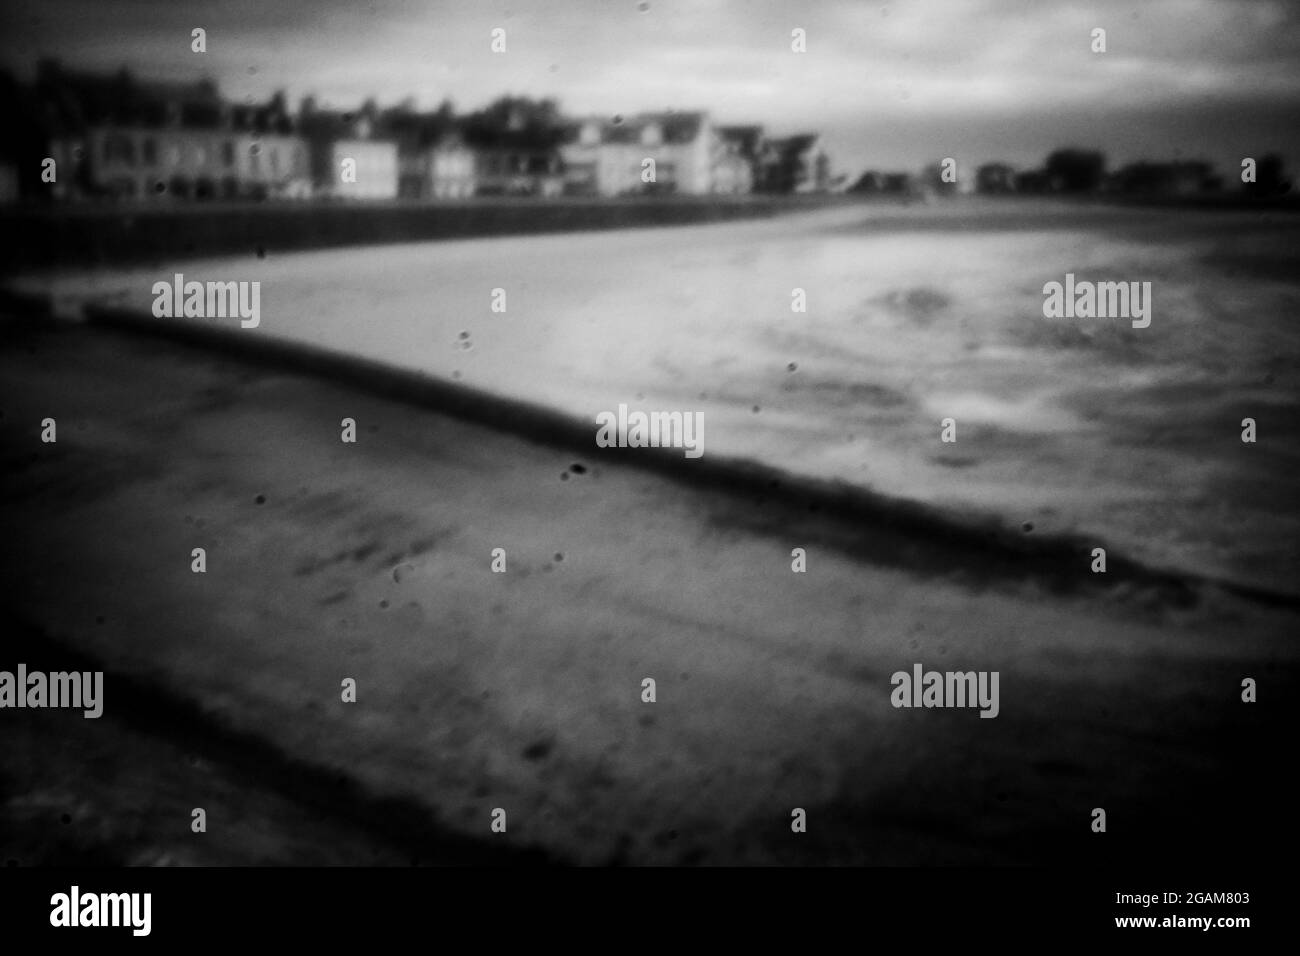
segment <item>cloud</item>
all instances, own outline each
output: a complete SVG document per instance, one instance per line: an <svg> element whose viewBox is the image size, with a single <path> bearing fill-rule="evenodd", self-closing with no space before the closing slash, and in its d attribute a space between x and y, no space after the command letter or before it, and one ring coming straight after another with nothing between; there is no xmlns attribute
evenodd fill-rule
<svg viewBox="0 0 1300 956"><path fill-rule="evenodd" d="M1094 129L1098 115L1115 117L1115 125L1178 116L1167 132L1187 148L1198 134L1185 116L1227 103L1260 121L1300 102L1300 12L1286 0L1099 0L1093 3L983 0L652 0L644 13L633 0L569 0L559 5L513 0L321 0L293 5L252 0L208 4L171 0L65 0L11 3L0 48L4 61L29 69L40 52L82 65L114 69L124 59L138 71L170 76L214 75L231 96L263 96L278 87L348 105L374 94L387 103L411 94L428 107L448 97L462 107L475 107L506 91L554 96L575 113L614 113L667 107L710 108L727 119L765 122L773 127L822 129L839 142L866 142L872 130L894 130L915 150L926 127L939 139L959 133L968 141L986 139L988 131L1038 123L1044 148L1075 129ZM201 24L208 32L210 52L202 57L189 52L189 30ZM507 54L491 54L488 33L496 26L507 30ZM790 52L790 33L796 26L807 31L808 53ZM1089 49L1094 27L1107 30L1108 52L1098 55Z"/></svg>

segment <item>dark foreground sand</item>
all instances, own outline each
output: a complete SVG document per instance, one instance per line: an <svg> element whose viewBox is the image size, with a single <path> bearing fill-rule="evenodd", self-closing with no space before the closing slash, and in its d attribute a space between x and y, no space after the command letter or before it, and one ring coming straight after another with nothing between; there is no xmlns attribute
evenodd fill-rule
<svg viewBox="0 0 1300 956"><path fill-rule="evenodd" d="M58 330L10 323L0 329L5 605L17 634L6 641L0 669L104 668L105 716L96 722L69 711L1 711L0 857L19 863L860 863L905 864L1173 862L1246 865L1286 859L1295 830L1289 718L1297 680L1296 610L1226 593L1205 583L1096 582L1081 559L1078 584L1045 583L858 516L784 510L600 456L557 449L335 383L92 326ZM1000 671L1000 715L890 707L890 675L918 661L930 669ZM808 548L808 574L790 573L791 548ZM1244 676L1259 680L1259 704L1240 702ZM58 420L58 444L39 442L42 418ZM1091 808L1107 809L1108 833L1089 832ZM338 440L345 415L360 424L356 445ZM208 833L190 833L191 808L207 809ZM790 833L791 808L807 809L808 833ZM190 572L191 548L207 548L207 574ZM507 809L508 833L489 832L494 807ZM342 678L357 679L358 702L340 702ZM495 547L507 550L507 574L488 570ZM656 678L658 702L640 701L642 678Z"/></svg>

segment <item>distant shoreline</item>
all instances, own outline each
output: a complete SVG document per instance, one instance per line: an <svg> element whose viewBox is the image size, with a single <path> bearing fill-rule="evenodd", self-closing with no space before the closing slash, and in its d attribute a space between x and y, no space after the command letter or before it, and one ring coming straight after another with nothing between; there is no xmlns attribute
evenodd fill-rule
<svg viewBox="0 0 1300 956"><path fill-rule="evenodd" d="M9 274L34 269L73 266L119 266L147 261L234 254L257 254L391 243L715 223L817 209L846 202L842 195L748 196L600 199L484 199L427 202L345 201L154 204L92 204L52 207L16 207L0 212L0 228L25 238L0 269Z"/></svg>
<svg viewBox="0 0 1300 956"><path fill-rule="evenodd" d="M1290 214L1300 210L1300 200L1264 202L1236 194L1189 196L1086 195L1032 195L939 197L928 200L911 194L841 194L638 197L615 199L567 198L550 199L484 198L455 201L345 201L142 204L111 203L56 206L16 206L0 210L0 228L24 238L0 266L0 275L60 267L120 266L209 256L274 253L377 244L704 224L764 218L837 206L860 205L902 209L957 210L976 204L1009 209L1051 203L1094 209L1113 208L1277 213Z"/></svg>

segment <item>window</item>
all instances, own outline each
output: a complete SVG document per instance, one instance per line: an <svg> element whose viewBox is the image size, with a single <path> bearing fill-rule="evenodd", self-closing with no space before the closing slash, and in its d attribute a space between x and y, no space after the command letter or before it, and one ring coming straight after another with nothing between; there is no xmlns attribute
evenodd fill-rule
<svg viewBox="0 0 1300 956"><path fill-rule="evenodd" d="M231 168L235 166L235 144L231 141L227 140L222 143L222 161L226 167Z"/></svg>
<svg viewBox="0 0 1300 956"><path fill-rule="evenodd" d="M143 165L150 166L156 165L158 161L158 156L157 141L152 137L146 137L142 143L142 161Z"/></svg>

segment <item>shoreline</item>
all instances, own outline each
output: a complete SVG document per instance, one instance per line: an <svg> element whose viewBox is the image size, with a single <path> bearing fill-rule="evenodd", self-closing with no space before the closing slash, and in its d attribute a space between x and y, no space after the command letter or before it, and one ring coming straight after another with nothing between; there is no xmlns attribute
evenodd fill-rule
<svg viewBox="0 0 1300 956"><path fill-rule="evenodd" d="M1023 195L1009 197L966 195L928 201L918 196L838 194L707 196L598 199L575 197L551 200L478 199L465 201L292 203L92 204L51 207L16 206L0 210L0 226L26 237L17 254L0 263L0 276L11 278L72 266L83 268L130 267L148 263L255 254L259 256L347 247L715 225L751 220L772 220L826 210L873 212L872 228L923 231L973 228L958 221L973 209L981 211L978 229L1010 231L1043 226L1043 208L1070 213L1069 223L1045 228L1068 228L1126 220L1124 228L1141 232L1148 217L1179 216L1208 233L1245 222L1293 229L1300 202L1294 199L1264 201L1238 197L1204 197Z"/></svg>

